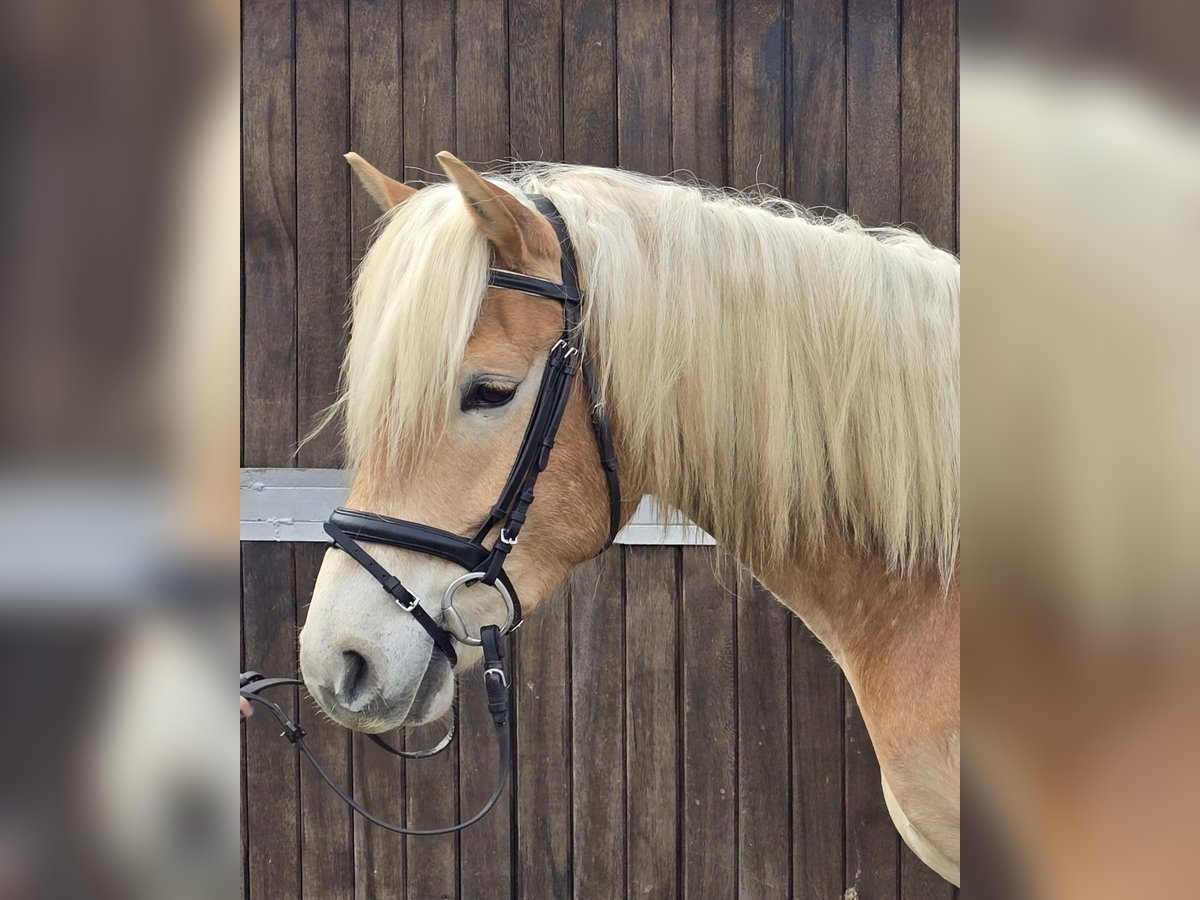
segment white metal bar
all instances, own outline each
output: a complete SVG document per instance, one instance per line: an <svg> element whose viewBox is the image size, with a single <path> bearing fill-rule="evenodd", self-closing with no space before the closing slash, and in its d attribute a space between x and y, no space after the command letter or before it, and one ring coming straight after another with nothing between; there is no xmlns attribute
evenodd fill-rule
<svg viewBox="0 0 1200 900"><path fill-rule="evenodd" d="M271 468L246 468L241 470L240 486L241 506L241 540L246 541L320 542L326 539L321 526L333 509L344 502L348 491L348 473L338 469ZM663 508L650 497L644 497L630 522L617 536L616 543L631 545L710 545L716 543L713 538L676 511Z"/></svg>

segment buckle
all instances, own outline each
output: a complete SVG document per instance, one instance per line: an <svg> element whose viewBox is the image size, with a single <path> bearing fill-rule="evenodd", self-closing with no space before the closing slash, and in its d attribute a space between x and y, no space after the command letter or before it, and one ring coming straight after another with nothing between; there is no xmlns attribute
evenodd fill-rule
<svg viewBox="0 0 1200 900"><path fill-rule="evenodd" d="M411 613L418 606L420 602L418 598L410 593L413 599L411 603L407 605L402 602L399 598L395 598L396 605L406 612Z"/></svg>

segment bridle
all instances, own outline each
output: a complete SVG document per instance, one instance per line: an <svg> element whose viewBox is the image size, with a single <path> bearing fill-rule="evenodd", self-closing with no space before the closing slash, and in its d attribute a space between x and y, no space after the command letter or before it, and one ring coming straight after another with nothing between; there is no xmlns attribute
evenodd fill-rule
<svg viewBox="0 0 1200 900"><path fill-rule="evenodd" d="M580 322L582 300L573 248L565 223L554 204L546 197L530 194L531 201L554 229L561 249L561 283L493 267L489 270L488 285L559 302L563 313L563 333L550 350L530 418L514 463L498 498L471 538L423 524L346 508L337 508L323 527L333 545L345 552L383 587L399 607L417 620L452 666L457 664L456 642L483 648L484 680L498 746L499 773L495 790L479 812L456 825L430 829L412 829L384 821L365 810L327 775L303 740L305 733L278 704L261 695L274 687L304 684L297 678L268 678L251 671L241 675L240 695L265 707L284 727L283 735L306 756L320 777L357 813L379 827L403 835L421 836L455 833L482 819L498 800L508 779L511 757L507 672L504 667L502 637L519 627L523 618L519 597L503 566L516 545L534 497L536 481L548 463L575 378L582 371L592 411L592 423L609 497L610 525L606 548L611 545L620 527L621 493L610 423L601 405L594 368L583 344ZM466 573L449 584L441 600L441 624L420 605L419 599L357 542L380 543L431 555L460 566ZM504 623L483 625L474 636L454 604L455 594L464 586L478 583L491 586L499 593L507 608ZM398 751L374 734L370 739L392 755L416 759L435 755L450 746L454 733L453 725L435 747L421 751ZM490 547L483 543L496 528L498 532Z"/></svg>

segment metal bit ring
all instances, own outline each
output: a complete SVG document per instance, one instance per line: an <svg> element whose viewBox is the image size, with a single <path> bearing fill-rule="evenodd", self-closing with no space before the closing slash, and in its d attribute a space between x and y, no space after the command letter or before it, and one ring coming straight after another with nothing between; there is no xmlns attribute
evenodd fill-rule
<svg viewBox="0 0 1200 900"><path fill-rule="evenodd" d="M461 576L450 583L445 592L441 605L444 627L448 631L460 642L472 646L481 646L482 642L479 636L473 636L468 633L465 622L453 603L454 594L465 585L477 583L485 577L485 572L471 572ZM501 580L497 580L490 586L496 589L504 601L507 610L505 622L500 628L502 634L507 633L511 630L515 616L515 608L511 595Z"/></svg>

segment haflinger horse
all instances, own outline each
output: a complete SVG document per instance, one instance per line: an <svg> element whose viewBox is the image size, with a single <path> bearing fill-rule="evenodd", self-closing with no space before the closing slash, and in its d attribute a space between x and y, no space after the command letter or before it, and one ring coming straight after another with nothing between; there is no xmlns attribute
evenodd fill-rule
<svg viewBox="0 0 1200 900"><path fill-rule="evenodd" d="M616 445L626 521L644 494L676 507L707 531L813 631L845 672L879 758L887 807L902 837L920 858L949 881L959 883L959 569L958 260L902 229L866 229L850 217L822 218L780 199L747 197L612 169L527 162L486 178L445 151L437 156L450 182L416 189L385 176L354 153L346 159L385 215L357 276L341 396L330 414L340 418L353 477L348 505L470 536L487 515L522 441L549 352L564 329L559 304L487 283L491 266L557 283L562 262L559 239L529 197L549 197L570 230L584 296L581 330ZM299 644L303 679L325 712L344 727L375 733L446 717L455 691L454 667L414 617L398 611L378 582L346 554L332 550L323 561ZM529 609L554 592L576 565L602 552L610 537L608 495L597 457L590 393L578 382L572 387L551 459L505 571ZM371 553L436 617L440 597L463 570L433 555L370 543ZM475 627L504 620L496 589L474 583L459 591L456 607ZM456 667L477 663L479 650L462 646Z"/></svg>

